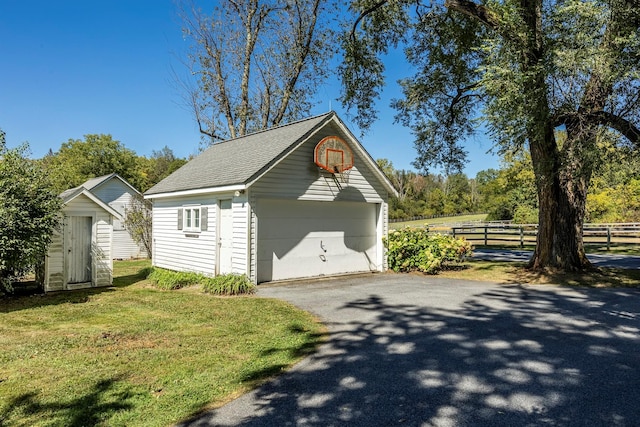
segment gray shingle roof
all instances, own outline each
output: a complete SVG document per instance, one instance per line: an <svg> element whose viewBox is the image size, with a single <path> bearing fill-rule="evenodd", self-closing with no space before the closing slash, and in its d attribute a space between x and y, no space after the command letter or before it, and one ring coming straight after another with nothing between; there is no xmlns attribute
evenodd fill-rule
<svg viewBox="0 0 640 427"><path fill-rule="evenodd" d="M81 186L87 189L87 190L91 190L108 179L117 175L116 173L112 173L110 174L101 176L90 179L84 182ZM122 178L121 179L124 181Z"/></svg>
<svg viewBox="0 0 640 427"><path fill-rule="evenodd" d="M151 188L144 195L149 195L248 183L254 177L284 156L299 142L333 117L335 113L329 113L215 144Z"/></svg>
<svg viewBox="0 0 640 427"><path fill-rule="evenodd" d="M81 192L82 188L89 190L93 189L95 187L104 181L112 176L117 175L114 173L102 176L89 179L82 184L76 187L68 189L61 193L60 196L65 201L67 197L71 197L73 195L77 192Z"/></svg>
<svg viewBox="0 0 640 427"><path fill-rule="evenodd" d="M117 178L134 192L139 193L139 191L133 187L126 180L116 173L109 174L97 177L91 178L86 181L82 184L76 187L66 190L59 195L63 200L84 188L90 191L101 184L112 178Z"/></svg>

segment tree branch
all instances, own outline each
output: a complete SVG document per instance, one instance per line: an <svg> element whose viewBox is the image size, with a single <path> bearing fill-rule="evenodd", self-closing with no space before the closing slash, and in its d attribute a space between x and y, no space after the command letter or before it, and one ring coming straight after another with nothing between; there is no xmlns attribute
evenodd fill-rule
<svg viewBox="0 0 640 427"><path fill-rule="evenodd" d="M630 121L620 116L604 111L595 111L597 112L585 113L576 113L574 112L561 114L554 118L554 126L565 125L569 123L584 120L599 125L605 125L617 131L630 141L632 144L640 145L640 129Z"/></svg>
<svg viewBox="0 0 640 427"><path fill-rule="evenodd" d="M497 15L488 8L486 6L477 4L472 1L466 0L445 0L445 7L451 10L454 10L477 20L489 27L496 30L500 29L501 23Z"/></svg>
<svg viewBox="0 0 640 427"><path fill-rule="evenodd" d="M369 15L377 10L382 7L390 1L388 0L381 0L361 13L355 21L352 28L350 35L351 39L354 40L357 27L362 20Z"/></svg>

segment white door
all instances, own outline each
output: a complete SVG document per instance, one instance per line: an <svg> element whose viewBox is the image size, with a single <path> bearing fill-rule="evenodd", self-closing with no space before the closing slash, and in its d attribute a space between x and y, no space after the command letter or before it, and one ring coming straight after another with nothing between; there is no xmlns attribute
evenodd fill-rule
<svg viewBox="0 0 640 427"><path fill-rule="evenodd" d="M326 202L275 200L260 200L258 207L257 276L258 282L295 278L377 270L377 245L381 244L377 239L377 225L376 205L359 202Z"/></svg>
<svg viewBox="0 0 640 427"><path fill-rule="evenodd" d="M92 236L92 218L85 216L71 216L67 218L66 237L66 252L67 284L73 284L86 283L91 282L92 274L91 244Z"/></svg>
<svg viewBox="0 0 640 427"><path fill-rule="evenodd" d="M218 236L218 246L219 250L218 263L218 270L219 274L232 273L233 230L233 221L232 200L220 200Z"/></svg>

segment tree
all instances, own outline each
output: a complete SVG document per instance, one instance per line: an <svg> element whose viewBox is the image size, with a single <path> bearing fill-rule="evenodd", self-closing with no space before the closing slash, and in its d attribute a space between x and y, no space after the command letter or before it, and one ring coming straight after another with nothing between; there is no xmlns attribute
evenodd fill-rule
<svg viewBox="0 0 640 427"><path fill-rule="evenodd" d="M55 188L59 192L78 186L87 180L94 177L117 173L136 188L147 188L146 179L142 173L139 159L135 152L127 148L119 141L113 139L111 135L99 134L85 135L84 140L70 139L61 145L60 149L55 153L47 155L41 160L44 168L48 170Z"/></svg>
<svg viewBox="0 0 640 427"><path fill-rule="evenodd" d="M47 173L34 162L27 158L28 146L25 144L13 149L6 148L5 134L0 129L0 291L11 292L11 283L30 271L43 260L53 233L59 223L60 218L61 200L52 189Z"/></svg>
<svg viewBox="0 0 640 427"><path fill-rule="evenodd" d="M196 77L196 82L184 85L188 104L192 109L201 133L212 143L218 140L236 137L308 115L312 105L312 97L328 74L328 63L333 54L332 32L327 11L333 11L327 0L221 0L209 16L195 7L183 8L184 33L191 42L189 65L191 74Z"/></svg>
<svg viewBox="0 0 640 427"><path fill-rule="evenodd" d="M374 102L384 82L381 55L399 43L406 43L406 58L417 70L415 75L402 81L403 98L394 102L399 120L413 130L418 151L417 165L438 164L459 169L465 153L462 147L465 138L476 132L479 119L484 121L502 154L516 152L528 147L533 165L539 209L537 245L529 267L577 270L589 268L582 239L587 194L594 168L602 159L596 136L611 129L636 150L640 142L640 60L640 8L635 0L539 0L487 2L452 0L425 2L366 0L351 3L358 15L352 31L345 38L346 57L341 70L344 88L343 99L348 107L358 109L361 127L369 125L376 117ZM566 129L566 140L558 140L555 130Z"/></svg>
<svg viewBox="0 0 640 427"><path fill-rule="evenodd" d="M149 258L153 257L152 256L152 205L150 201L146 200L143 197L137 196L131 199L130 205L125 208L125 219L124 224L133 240L139 245L143 245Z"/></svg>
<svg viewBox="0 0 640 427"><path fill-rule="evenodd" d="M144 170L147 180L149 188L154 185L187 163L186 159L176 157L172 150L167 145L158 151L153 150L151 155L147 160ZM141 191L146 191L148 188L140 188Z"/></svg>

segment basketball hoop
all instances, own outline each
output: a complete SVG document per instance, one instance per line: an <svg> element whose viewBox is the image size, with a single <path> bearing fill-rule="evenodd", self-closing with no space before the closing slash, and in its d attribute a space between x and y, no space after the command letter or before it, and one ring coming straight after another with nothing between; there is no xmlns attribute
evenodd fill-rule
<svg viewBox="0 0 640 427"><path fill-rule="evenodd" d="M349 179L352 168L352 166L348 167L350 168L344 168L345 164L336 164L334 170L334 176L337 176L341 182L348 185L349 183Z"/></svg>
<svg viewBox="0 0 640 427"><path fill-rule="evenodd" d="M338 186L341 187L340 183L349 184L349 175L354 163L353 153L347 143L337 136L328 136L321 140L316 146L314 150L314 161L317 166L331 173Z"/></svg>

